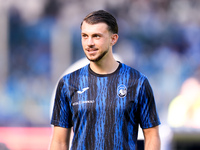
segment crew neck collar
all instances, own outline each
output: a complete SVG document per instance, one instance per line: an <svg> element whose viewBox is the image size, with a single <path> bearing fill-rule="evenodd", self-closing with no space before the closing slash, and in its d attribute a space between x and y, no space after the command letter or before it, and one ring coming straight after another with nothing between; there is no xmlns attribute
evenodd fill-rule
<svg viewBox="0 0 200 150"><path fill-rule="evenodd" d="M119 64L117 68L114 72L107 74L99 74L95 72L90 68L90 63L88 66L89 71L92 75L100 77L105 77L110 76L116 73L117 72L118 72L122 65L119 61L117 61Z"/></svg>

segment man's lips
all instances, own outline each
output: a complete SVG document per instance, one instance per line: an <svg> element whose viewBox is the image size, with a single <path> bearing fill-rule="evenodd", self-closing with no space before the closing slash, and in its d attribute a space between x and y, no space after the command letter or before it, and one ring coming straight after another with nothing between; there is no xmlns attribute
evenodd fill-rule
<svg viewBox="0 0 200 150"><path fill-rule="evenodd" d="M93 54L97 52L98 50L99 49L89 48L85 50L90 54Z"/></svg>
<svg viewBox="0 0 200 150"><path fill-rule="evenodd" d="M93 48L88 48L85 50L89 52L92 51L97 51L99 49Z"/></svg>

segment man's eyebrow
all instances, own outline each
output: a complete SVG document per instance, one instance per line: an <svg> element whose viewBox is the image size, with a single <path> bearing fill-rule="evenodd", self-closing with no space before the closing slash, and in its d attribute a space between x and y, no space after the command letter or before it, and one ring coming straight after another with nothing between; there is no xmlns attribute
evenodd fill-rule
<svg viewBox="0 0 200 150"><path fill-rule="evenodd" d="M104 35L102 33L96 32L98 33L94 33L90 34L93 36L94 35ZM86 33L82 32L81 35L89 35Z"/></svg>
<svg viewBox="0 0 200 150"><path fill-rule="evenodd" d="M91 34L94 35L102 35L102 33L93 33L95 34Z"/></svg>

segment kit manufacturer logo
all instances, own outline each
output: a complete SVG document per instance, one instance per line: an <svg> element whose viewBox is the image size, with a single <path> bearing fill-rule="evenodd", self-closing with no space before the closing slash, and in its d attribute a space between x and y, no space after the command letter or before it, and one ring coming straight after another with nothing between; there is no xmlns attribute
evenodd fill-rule
<svg viewBox="0 0 200 150"><path fill-rule="evenodd" d="M87 88L83 88L81 91L77 91L78 94L82 94L83 93L89 89L89 87L85 87Z"/></svg>

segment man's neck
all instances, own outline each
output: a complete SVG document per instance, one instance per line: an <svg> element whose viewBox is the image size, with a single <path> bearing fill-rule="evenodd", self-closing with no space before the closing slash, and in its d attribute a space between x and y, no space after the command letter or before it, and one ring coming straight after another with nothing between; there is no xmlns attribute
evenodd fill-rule
<svg viewBox="0 0 200 150"><path fill-rule="evenodd" d="M119 64L114 58L108 61L109 62L105 61L95 62L90 62L90 67L95 73L100 74L110 74L112 73L118 68Z"/></svg>

